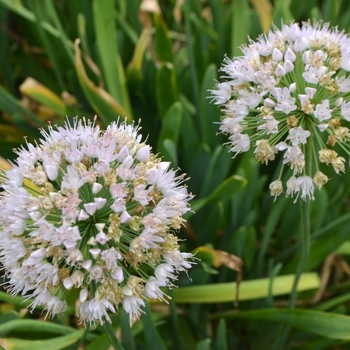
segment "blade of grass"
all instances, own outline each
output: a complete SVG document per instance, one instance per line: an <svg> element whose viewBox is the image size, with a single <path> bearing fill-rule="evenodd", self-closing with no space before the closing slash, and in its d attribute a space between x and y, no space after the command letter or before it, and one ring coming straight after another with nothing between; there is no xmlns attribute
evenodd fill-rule
<svg viewBox="0 0 350 350"><path fill-rule="evenodd" d="M158 332L151 317L151 311L149 305L147 301L145 308L145 312L142 316L141 318L144 326L144 332L147 344L149 349L166 350L166 346L165 345L160 337Z"/></svg>
<svg viewBox="0 0 350 350"><path fill-rule="evenodd" d="M235 0L232 9L233 14L232 14L231 37L231 56L237 56L241 55L241 51L239 47L243 44L247 42L250 29L250 20L249 16L250 10L248 5L247 0Z"/></svg>
<svg viewBox="0 0 350 350"><path fill-rule="evenodd" d="M5 338L1 339L1 345L5 347L5 349L17 350L21 350L25 349L28 350L48 350L46 349L55 350L59 350L64 348L75 343L82 337L84 333L84 329L79 330L63 336L49 339L45 340L28 340L12 338Z"/></svg>
<svg viewBox="0 0 350 350"><path fill-rule="evenodd" d="M15 332L17 331L20 335L20 332L41 332L57 334L69 334L76 331L76 329L59 324L51 322L42 321L27 319L15 319L17 320L12 320L2 324L0 328L0 337L4 337L11 332ZM97 336L91 333L88 333L87 338L89 340L95 339Z"/></svg>
<svg viewBox="0 0 350 350"><path fill-rule="evenodd" d="M261 26L264 32L268 31L271 25L272 21L272 12L273 8L269 0L250 0L250 1L254 7L258 15L260 20Z"/></svg>
<svg viewBox="0 0 350 350"><path fill-rule="evenodd" d="M292 310L286 309L264 309L260 310L255 310L240 312L221 313L213 315L215 318L220 317L235 319L246 319L270 321L281 322L285 323L293 327L328 338L337 339L350 340L350 316L328 313L320 311L299 309Z"/></svg>
<svg viewBox="0 0 350 350"><path fill-rule="evenodd" d="M52 18L57 29L59 33L60 42L62 43L63 48L66 52L72 64L74 65L75 60L74 59L74 54L72 49L70 45L69 44L69 40L63 28L60 20L57 14L57 12L54 6L54 2L51 0L45 0L45 3L49 13Z"/></svg>
<svg viewBox="0 0 350 350"><path fill-rule="evenodd" d="M124 118L130 118L130 116L123 106L113 99L113 97L100 87L95 85L89 78L87 75L82 61L81 54L79 47L79 39L77 39L75 46L76 67L78 79L81 86L85 94L87 99L94 109L104 121L106 125L111 121L116 120L120 116Z"/></svg>
<svg viewBox="0 0 350 350"><path fill-rule="evenodd" d="M218 284L184 287L174 290L174 295L176 303L206 303L229 302L235 301L237 288L236 283L218 283ZM264 279L259 279L240 282L239 290L239 301L266 298L269 294L270 278L266 278ZM279 276L274 278L271 295L280 295L287 294L291 291L295 275L286 275L284 276ZM304 273L301 277L298 286L298 291L301 291L319 288L320 284L319 276L315 273Z"/></svg>
<svg viewBox="0 0 350 350"><path fill-rule="evenodd" d="M39 2L33 1L35 2L30 2L30 6L32 7L33 13L35 17L35 22L37 30L42 42L43 46L48 57L53 66L54 71L60 90L63 91L65 90L65 84L63 79L64 73L62 69L62 65L60 63L56 54L56 50L52 42L49 37L49 34L44 30L42 22L43 15L42 11L42 7Z"/></svg>
<svg viewBox="0 0 350 350"><path fill-rule="evenodd" d="M199 135L202 135L202 132L200 118L200 107L199 88L196 69L195 65L195 61L193 49L193 45L192 41L193 41L191 30L190 15L191 9L190 5L190 1L186 1L184 5L185 28L187 36L187 41L188 39L187 45L190 70L191 81L193 93L193 98L195 103L196 109L196 124L198 131Z"/></svg>
<svg viewBox="0 0 350 350"><path fill-rule="evenodd" d="M23 6L21 2L17 1L9 0L0 0L0 4L1 4L10 10L29 21L33 23L36 23L36 17L34 13ZM41 24L44 29L57 38L60 36L59 31L46 21L43 21Z"/></svg>
<svg viewBox="0 0 350 350"><path fill-rule="evenodd" d="M120 58L117 45L116 34L117 31L115 21L115 0L93 0L94 20L94 25L99 56L100 56L102 70L106 84L110 93L126 110L130 118L132 118L132 113L128 95L123 67L120 63Z"/></svg>

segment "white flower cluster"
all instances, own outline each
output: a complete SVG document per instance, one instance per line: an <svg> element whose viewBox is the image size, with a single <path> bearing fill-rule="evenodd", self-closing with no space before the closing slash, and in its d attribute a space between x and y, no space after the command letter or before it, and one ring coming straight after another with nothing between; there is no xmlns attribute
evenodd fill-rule
<svg viewBox="0 0 350 350"><path fill-rule="evenodd" d="M331 148L339 144L344 152L350 155L348 142L350 135L347 125L350 119L350 38L336 28L329 28L328 24L307 22L300 26L296 23L282 26L281 30L275 27L268 34L260 36L256 41L251 40L249 45L242 48L243 56L230 60L227 56L221 69L225 74L225 81L216 85L216 89L211 91L214 103L220 105L224 114L220 124L220 131L229 136L230 151L236 154L248 151L252 144L255 148L255 156L258 161L266 164L274 159L279 152L283 152L283 166L289 166L293 173L287 184L287 195L313 199L314 186L320 188L328 181L328 177L319 171L319 163L332 164L336 173L345 172L344 158ZM272 195L277 196L283 192L281 177L270 185Z"/></svg>
<svg viewBox="0 0 350 350"><path fill-rule="evenodd" d="M0 215L0 261L5 271L8 290L14 295L20 294L26 298L34 298L32 308L43 304L49 315L63 313L67 307L65 296L68 290L75 288L79 290L79 303L77 314L84 323L91 323L109 321L108 311L116 312L120 303L129 315L131 323L139 317L145 298L166 298L160 287L172 287L177 273L191 267L192 254L179 252L178 238L171 232L179 229L185 220L181 216L189 210L188 201L192 198L183 184L184 178L169 169L169 163L163 162L151 153L150 147L140 140L139 127L112 122L104 132L94 123L76 118L72 126L68 120L64 127L49 127L49 131L42 131L43 139L35 145L29 143L17 151L18 156L12 169L1 174Z"/></svg>

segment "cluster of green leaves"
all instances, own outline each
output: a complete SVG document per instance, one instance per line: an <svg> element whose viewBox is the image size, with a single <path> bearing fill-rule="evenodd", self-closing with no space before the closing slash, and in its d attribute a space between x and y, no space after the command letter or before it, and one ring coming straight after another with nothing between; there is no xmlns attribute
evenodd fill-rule
<svg viewBox="0 0 350 350"><path fill-rule="evenodd" d="M196 197L192 202L193 212L187 214L188 223L181 232L184 251L198 251L197 257L202 259L189 272L190 279L184 274L179 281L180 287L172 292L170 305L151 304L143 318L130 329L126 315L122 311L113 318L113 327L121 337L124 349L271 349L280 333L272 331L279 322L293 327L286 342L301 349L326 349L350 343L350 286L341 275L348 272L347 257L350 253L348 238L350 181L349 176L336 177L330 172L332 179L316 196L311 213L312 235L311 252L307 268L300 281L298 300L302 307L295 310L287 310L287 298L299 258L298 253L299 207L288 198L278 198L274 203L268 192L268 185L275 176L273 168L258 165L251 152L232 160L221 135L216 135L220 112L208 99L209 91L220 77L218 70L225 54L231 56L240 54L239 46L269 29L272 21L277 25L292 20L322 19L350 32L350 10L346 0L301 1L293 0L210 0L204 1L90 0L35 1L27 0L0 0L0 82L0 156L13 158L12 148L19 145L26 134L29 140L39 136L38 128L50 121L59 124L64 122L65 116L83 116L92 119L96 113L100 124L105 125L119 117L140 123L154 151L189 175L188 188ZM66 316L44 323L40 319L40 309L31 315L20 297L12 299L4 292L0 292L0 345L7 349L76 349L84 344L86 349L109 349L109 340L102 328L84 331L75 322L73 300ZM237 292L237 272L229 268L236 255L243 260L243 280L239 286L239 305L235 304ZM320 267L333 254L335 283L327 280L333 266ZM313 299L315 292L322 287L322 298Z"/></svg>

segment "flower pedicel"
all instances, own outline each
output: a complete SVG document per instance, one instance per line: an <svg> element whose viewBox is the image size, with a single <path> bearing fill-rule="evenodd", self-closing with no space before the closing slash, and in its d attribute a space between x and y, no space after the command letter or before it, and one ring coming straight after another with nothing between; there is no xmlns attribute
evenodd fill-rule
<svg viewBox="0 0 350 350"><path fill-rule="evenodd" d="M169 163L163 162L151 153L150 147L140 140L139 128L131 125L113 123L103 132L93 123L75 119L72 126L68 120L64 127L50 128L48 132L42 130L43 139L36 146L27 142L27 148L17 150L18 157L12 170L4 172L1 177L3 191L0 196L0 259L7 278L7 289L14 295L20 294L27 298L34 298L32 306L42 305L52 316L66 311L65 293L72 288L78 288L80 303L77 312L82 322L91 323L109 321L108 311L116 312L120 303L130 317L131 323L139 317L145 298L166 298L160 287L172 287L177 273L191 267L192 254L179 252L178 238L172 232L178 230L185 220L181 217L189 210L188 201L192 198L183 184L184 178L169 169ZM26 186L24 179L30 180L36 189Z"/></svg>
<svg viewBox="0 0 350 350"><path fill-rule="evenodd" d="M270 184L271 195L276 197L284 191L281 179L284 167L289 166L292 171L292 175L286 184L286 194L304 200L313 199L314 187L320 188L328 181L328 177L319 170L319 163L331 164L337 174L345 171L345 160L333 149L337 146L350 155L348 122L350 122L350 38L336 28L329 28L328 24L316 22L312 25L308 22L301 24L282 25L282 30L275 28L242 48L243 56L231 60L226 57L222 68L226 81L216 85L216 89L211 91L215 104L220 105L224 114L220 124L220 131L229 136L230 151L236 154L248 151L252 144L255 148L254 154L257 160L265 164L275 159L277 153L283 152L283 164L278 178Z"/></svg>

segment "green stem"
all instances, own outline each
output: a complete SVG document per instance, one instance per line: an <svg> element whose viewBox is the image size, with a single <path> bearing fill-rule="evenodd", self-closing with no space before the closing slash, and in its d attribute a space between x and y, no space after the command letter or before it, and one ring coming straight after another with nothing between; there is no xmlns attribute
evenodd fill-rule
<svg viewBox="0 0 350 350"><path fill-rule="evenodd" d="M103 326L107 335L111 345L117 350L125 350L124 348L119 342L111 325L108 321L106 321Z"/></svg>

